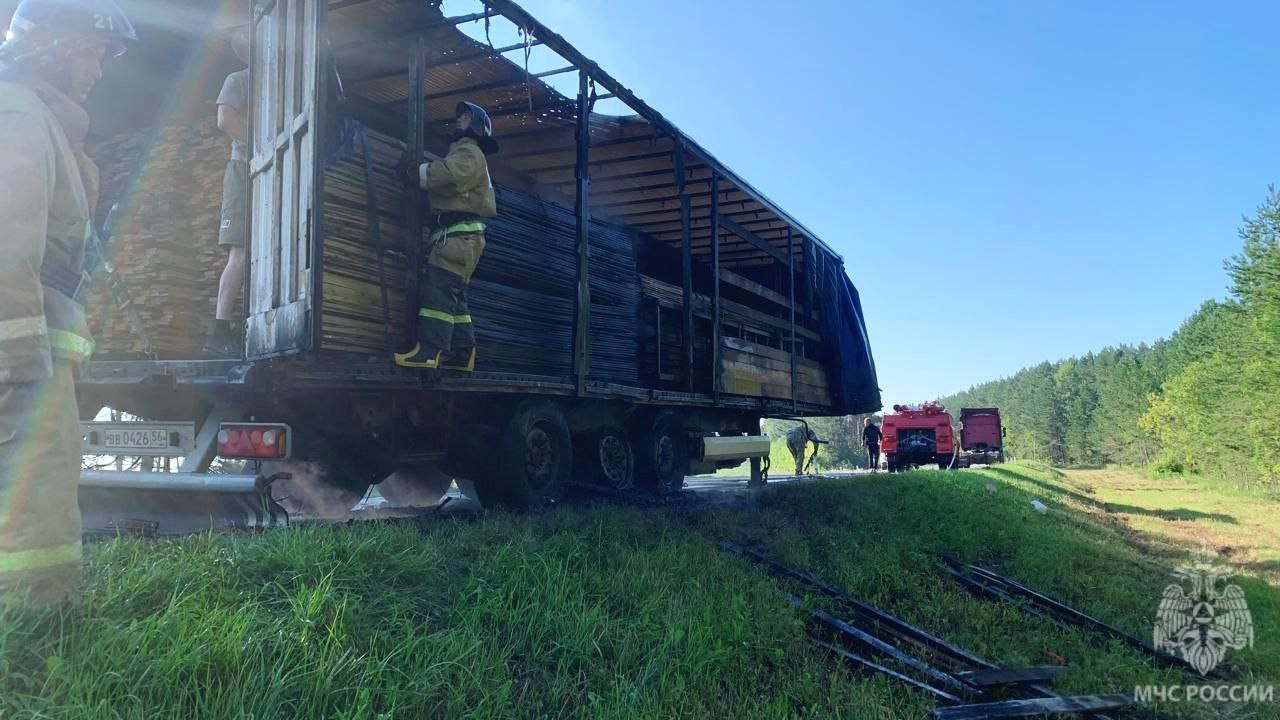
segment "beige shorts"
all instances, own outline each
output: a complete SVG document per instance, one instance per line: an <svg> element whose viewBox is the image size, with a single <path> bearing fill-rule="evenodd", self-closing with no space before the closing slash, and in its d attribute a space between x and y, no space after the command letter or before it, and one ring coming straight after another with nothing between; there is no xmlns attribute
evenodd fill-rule
<svg viewBox="0 0 1280 720"><path fill-rule="evenodd" d="M232 246L245 247L248 243L250 219L249 202L251 192L249 166L246 161L233 160L228 163L224 174L222 207L218 241L219 246Z"/></svg>

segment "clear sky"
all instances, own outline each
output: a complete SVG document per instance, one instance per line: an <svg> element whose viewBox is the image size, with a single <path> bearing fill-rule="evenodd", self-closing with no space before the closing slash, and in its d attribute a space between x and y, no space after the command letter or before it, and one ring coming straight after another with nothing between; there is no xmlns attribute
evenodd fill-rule
<svg viewBox="0 0 1280 720"><path fill-rule="evenodd" d="M749 0L522 0L522 4L840 251L861 293L886 404L920 401L1014 372L1023 366L1116 344L1152 341L1173 331L1203 300L1227 294L1223 260L1240 249L1236 229L1280 175L1279 2L956 0L830 0L792 4Z"/></svg>

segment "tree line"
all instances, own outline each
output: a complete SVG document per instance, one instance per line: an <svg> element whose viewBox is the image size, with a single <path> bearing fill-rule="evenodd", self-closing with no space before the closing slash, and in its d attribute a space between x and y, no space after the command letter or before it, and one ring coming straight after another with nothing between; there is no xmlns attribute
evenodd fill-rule
<svg viewBox="0 0 1280 720"><path fill-rule="evenodd" d="M1243 249L1225 263L1232 285L1226 301L1206 301L1174 334L1153 344L1125 345L1023 369L1012 376L985 383L939 400L950 409L987 405L1000 407L1007 430L1007 448L1013 455L1067 465L1105 464L1153 465L1162 470L1202 472L1244 482L1280 483L1280 194L1273 189L1254 215L1245 217L1239 232Z"/></svg>

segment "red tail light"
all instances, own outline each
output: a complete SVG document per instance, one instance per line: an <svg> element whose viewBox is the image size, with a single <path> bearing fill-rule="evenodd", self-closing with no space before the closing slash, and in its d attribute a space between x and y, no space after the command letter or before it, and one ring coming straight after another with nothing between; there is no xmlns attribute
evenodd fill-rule
<svg viewBox="0 0 1280 720"><path fill-rule="evenodd" d="M220 425L217 441L217 455L224 458L247 459L282 459L289 457L291 431L288 425L265 423L231 423Z"/></svg>

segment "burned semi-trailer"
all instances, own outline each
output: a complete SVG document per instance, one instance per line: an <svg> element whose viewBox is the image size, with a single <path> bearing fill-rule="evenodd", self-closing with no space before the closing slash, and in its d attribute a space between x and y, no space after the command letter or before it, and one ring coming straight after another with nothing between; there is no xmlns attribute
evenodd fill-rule
<svg viewBox="0 0 1280 720"><path fill-rule="evenodd" d="M92 453L147 454L146 437L182 449L181 477L199 476L215 457L248 459L246 478L293 463L318 469L343 503L394 473L418 500L438 498L449 478L471 481L482 500L525 506L555 500L570 481L661 492L680 488L685 475L760 458L759 420L770 415L837 415L877 410L881 403L860 301L841 258L801 224L589 59L510 0L479 2L474 15L446 17L433 4L256 0L252 14L250 130L252 210L242 358L203 361L191 337L200 323L171 319L191 306L210 309L213 279L202 248L161 263L165 246L213 247L217 216L188 207L217 192L218 159L189 146L208 141L208 132L176 128L172 108L189 105L193 70L218 43L211 23L157 21L145 29L168 44L140 55L151 89L170 66L169 93L152 93L156 122L142 139L99 138L99 148L128 150L104 159L104 178L129 191L117 232L117 272L131 288L150 336L146 356L137 335L100 297L95 322L101 351L86 368L80 389L82 418L88 422L104 405L148 421L155 434L119 433L121 422L99 426ZM408 347L430 210L397 176L401 156L442 155L457 102L471 100L488 109L501 150L489 159L499 214L486 222L487 247L470 285L470 317L479 349L473 372L396 368L391 355ZM520 41L500 46L469 36L505 22L519 31ZM539 73L523 64L534 50L562 65ZM168 3L176 13L213 12L217 3ZM94 483L141 483L94 470ZM553 88L555 77L574 78L575 93ZM606 102L629 114L604 114Z"/></svg>

